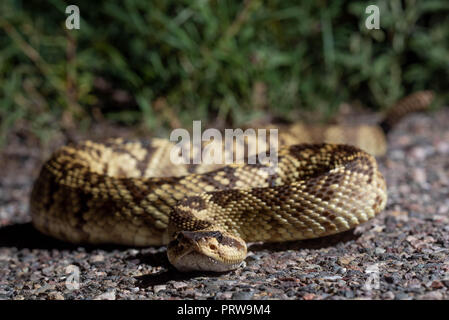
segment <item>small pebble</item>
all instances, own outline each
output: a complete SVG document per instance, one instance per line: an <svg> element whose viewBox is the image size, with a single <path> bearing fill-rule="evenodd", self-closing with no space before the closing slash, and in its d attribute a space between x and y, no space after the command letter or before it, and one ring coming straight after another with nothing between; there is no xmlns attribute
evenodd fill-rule
<svg viewBox="0 0 449 320"><path fill-rule="evenodd" d="M166 290L166 285L155 285L153 288L154 293L158 293L159 291Z"/></svg>
<svg viewBox="0 0 449 320"><path fill-rule="evenodd" d="M94 298L94 300L115 300L116 298L116 292L113 290L99 295Z"/></svg>
<svg viewBox="0 0 449 320"><path fill-rule="evenodd" d="M51 300L64 300L64 296L60 293L58 292L49 292L48 294L48 298Z"/></svg>

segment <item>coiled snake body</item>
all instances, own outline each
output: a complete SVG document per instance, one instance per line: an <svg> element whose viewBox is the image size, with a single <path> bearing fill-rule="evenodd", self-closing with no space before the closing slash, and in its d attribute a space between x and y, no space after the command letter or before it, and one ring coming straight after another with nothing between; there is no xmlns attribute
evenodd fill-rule
<svg viewBox="0 0 449 320"><path fill-rule="evenodd" d="M277 166L270 168L261 164L234 164L210 168L200 165L173 166L169 161L169 152L172 144L166 140L154 139L145 143L116 139L101 143L86 141L74 146L66 146L56 151L44 165L32 190L30 206L34 226L42 232L60 239L77 243L112 243L140 246L168 244L168 259L180 271L199 270L224 271L235 269L246 257L246 241L286 241L320 237L348 230L373 217L385 207L387 199L386 185L373 156L355 146L331 143L293 144L295 135L289 132L279 148ZM399 115L427 107L432 98L431 92L421 92L404 100L383 123L383 127L391 126L394 112Z"/></svg>

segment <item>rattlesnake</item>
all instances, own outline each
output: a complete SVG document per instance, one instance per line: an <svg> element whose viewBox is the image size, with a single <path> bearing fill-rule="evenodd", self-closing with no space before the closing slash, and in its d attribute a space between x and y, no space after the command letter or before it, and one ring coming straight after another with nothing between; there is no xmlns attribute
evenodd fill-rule
<svg viewBox="0 0 449 320"><path fill-rule="evenodd" d="M31 192L30 207L34 226L43 233L73 243L113 243L135 246L168 245L167 253L170 262L180 271L199 270L225 271L237 268L246 257L246 242L263 241L287 241L320 237L348 230L373 217L385 207L387 199L386 183L372 154L382 154L386 147L376 143L371 151L362 140L344 140L349 129L339 128L347 133L339 136L337 126L332 129L339 141L332 141L322 130L318 132L326 143L304 143L298 140L299 131L306 130L303 126L294 126L280 134L281 146L278 151L278 162L274 168L267 164L233 164L215 167L196 165L173 166L168 159L171 142L161 139L153 139L147 142L112 139L102 143L87 141L58 149L43 166ZM382 138L381 128L386 131L406 113L427 108L434 96L430 91L416 93L401 101L387 115L379 126L373 127L374 135ZM363 131L366 135L371 131L364 126ZM345 142L355 144L360 147L341 144Z"/></svg>

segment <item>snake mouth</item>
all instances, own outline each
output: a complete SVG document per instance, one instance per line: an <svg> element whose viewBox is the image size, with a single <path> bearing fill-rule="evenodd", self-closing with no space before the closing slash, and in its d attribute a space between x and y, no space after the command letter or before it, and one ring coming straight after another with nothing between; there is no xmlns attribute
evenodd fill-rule
<svg viewBox="0 0 449 320"><path fill-rule="evenodd" d="M228 238L219 231L199 231L195 232L189 231L180 231L175 235L173 240L169 243L167 252L170 263L180 271L203 271L226 272L237 268L241 263L241 259L234 259L234 255L228 255L229 250L237 250L233 247L228 247L230 241L225 239Z"/></svg>

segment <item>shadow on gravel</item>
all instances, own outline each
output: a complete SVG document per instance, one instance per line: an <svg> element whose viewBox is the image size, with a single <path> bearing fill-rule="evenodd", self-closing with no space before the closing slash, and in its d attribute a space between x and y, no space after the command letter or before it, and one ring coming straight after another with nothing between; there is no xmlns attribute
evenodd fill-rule
<svg viewBox="0 0 449 320"><path fill-rule="evenodd" d="M161 267L165 270L155 274L148 274L135 277L137 280L137 285L142 288L146 288L150 286L166 284L169 281L183 281L198 277L206 277L210 278L217 277L223 274L226 274L226 272L221 273L213 272L181 272L175 269L169 262L167 257L166 250L154 253L140 253L134 256L129 257L129 259L139 259L141 263L149 265L153 267Z"/></svg>
<svg viewBox="0 0 449 320"><path fill-rule="evenodd" d="M148 265L154 267L160 267L167 268L171 267L171 265L168 260L166 250L154 253L138 253L137 255L126 258L128 260L140 259L140 263Z"/></svg>
<svg viewBox="0 0 449 320"><path fill-rule="evenodd" d="M201 277L214 278L219 277L227 272L220 273L214 272L186 272L186 273L178 271L174 268L170 266L168 270L155 274L151 274L143 275L135 277L137 280L137 286L141 288L146 288L152 286L165 284L170 281L186 281L194 278Z"/></svg>
<svg viewBox="0 0 449 320"><path fill-rule="evenodd" d="M253 243L248 246L248 251L256 252L265 250L274 251L294 250L309 249L318 249L330 247L333 247L340 243L345 243L350 241L357 240L360 236L360 234L355 234L354 229L353 229L337 234L319 238L296 241L277 243Z"/></svg>
<svg viewBox="0 0 449 320"><path fill-rule="evenodd" d="M0 228L0 247L15 247L19 249L25 249L23 248L34 249L71 249L76 248L74 245L60 241L56 239L46 236L42 234L33 227L32 223L23 223L21 224L17 224L5 226Z"/></svg>
<svg viewBox="0 0 449 320"><path fill-rule="evenodd" d="M14 247L18 249L44 249L48 250L55 249L60 249L75 250L80 247L84 248L86 252L89 252L100 249L106 251L110 251L124 249L129 249L129 247L111 244L99 245L88 245L90 244L83 245L66 242L47 236L41 233L33 227L32 223L23 223L21 224L17 224L0 227L0 247Z"/></svg>

